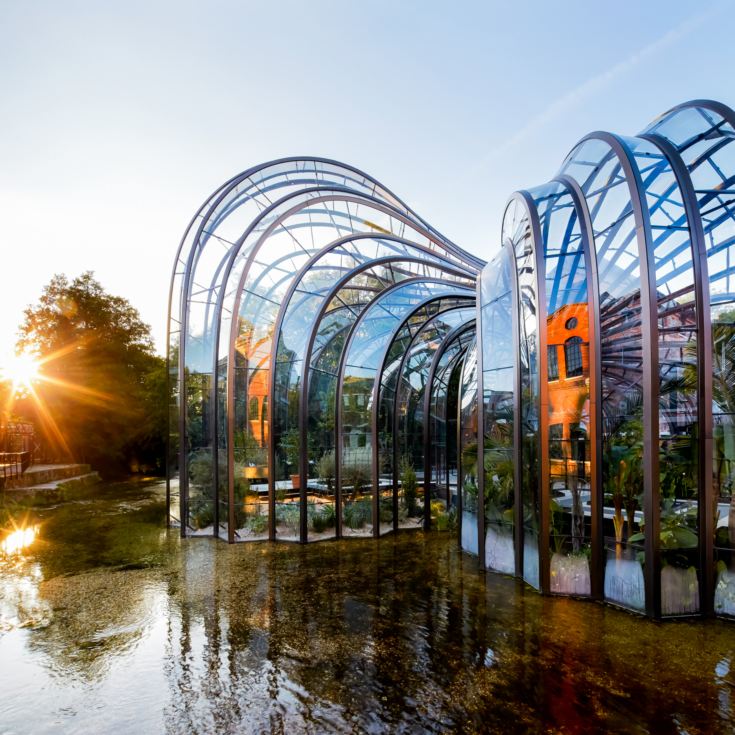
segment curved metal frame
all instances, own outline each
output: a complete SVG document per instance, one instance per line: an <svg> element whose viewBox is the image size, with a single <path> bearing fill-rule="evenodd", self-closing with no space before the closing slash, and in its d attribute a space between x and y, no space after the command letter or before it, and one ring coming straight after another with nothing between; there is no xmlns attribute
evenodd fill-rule
<svg viewBox="0 0 735 735"><path fill-rule="evenodd" d="M432 315L418 327L415 334L411 339L401 359L397 372L397 382L393 402L392 416L393 420L393 447L392 470L393 501L394 511L393 516L394 530L398 530L397 520L398 457L397 437L398 433L398 399L400 383L405 365L413 347L417 342L422 332L430 323L448 312L460 309L467 309L471 302L469 297L467 305L449 307ZM380 396L380 381L376 379L373 395L372 425L374 438L377 439ZM424 475L424 528L428 530L430 523L430 510L427 503L428 491L426 484L426 475ZM380 374L384 373L390 349L403 325L400 326L390 344L386 347L381 364ZM379 460L376 444L373 448L373 465L374 479L379 476ZM426 457L429 445L425 443L424 457ZM443 345L449 335L442 340ZM426 412L425 415L424 427L426 424Z"/></svg>
<svg viewBox="0 0 735 735"><path fill-rule="evenodd" d="M340 192L331 198L316 196L280 215L259 238L250 251L243 267L236 293L234 313L238 312L240 295L251 264L261 245L280 223L291 214L321 201L350 201L369 205L419 232L446 252L457 258L459 267L463 261L478 266L482 262L465 253L418 217L385 187L358 170L327 159L298 159L288 158L251 168L230 180L216 191L200 208L191 221L177 251L171 286L171 295L179 261L192 227L204 209L208 208L207 214L202 217L188 254L182 289L180 326L179 371L178 379L180 395L185 386L186 337L188 325L188 306L193 264L202 248L201 237L207 222L227 196L237 185L261 171L288 162L323 163L349 171L373 183L373 192L377 185L402 207L402 212L390 202L386 205L374 197L328 181L321 186L303 188L282 197L258 215L230 251L221 279L215 307L211 411L211 423L215 432L218 420L218 358L223 301L232 268L248 236L263 219L289 199L331 191ZM186 470L186 416L179 401L179 467ZM230 345L227 381L228 389L227 402L228 416L233 412L233 400L231 391L234 342L233 333L238 321L234 318L230 326ZM187 518L188 474L185 470L179 477L182 526L182 536L185 532L183 519ZM215 439L212 446L214 485L217 493L219 488L218 465L218 443ZM228 431L228 476L232 476L233 459L230 449L233 443L232 431ZM172 300L169 301L168 335L170 340ZM215 517L214 534L218 534L219 520ZM170 481L167 477L167 492L170 498ZM215 515L219 512L219 504L215 501ZM285 176L284 171L273 176ZM207 233L207 239L217 236ZM232 429L232 422L228 422L228 429ZM253 182L254 189L258 189L257 183Z"/></svg>
<svg viewBox="0 0 735 735"><path fill-rule="evenodd" d="M335 491L335 508L337 512L337 538L341 537L342 525L340 510L341 502L342 480L341 476L342 454L341 438L342 434L342 417L341 412L342 394L347 356L355 334L360 325L364 320L370 309L379 298L410 283L422 284L431 282L438 283L445 283L449 286L456 285L436 279L416 278L404 280L383 292L360 315L353 325L345 341L345 345L340 358L335 406L336 417L335 426L335 462L336 468ZM394 340L396 335L416 312L432 302L448 298L461 297L465 295L459 286L456 294L445 294L428 297L414 306L392 332L380 361L381 366L389 347ZM373 536L379 536L378 514L375 487L373 487L372 499L373 505ZM371 434L375 426L376 419L371 416ZM373 485L378 481L378 477L373 475ZM373 453L373 472L375 469L375 457Z"/></svg>
<svg viewBox="0 0 735 735"><path fill-rule="evenodd" d="M314 344L322 320L332 299L357 275L377 265L393 262L412 262L421 263L426 261L403 256L390 257L367 262L345 274L325 296L322 301L322 305L313 322L304 357L302 369L300 403L301 409L299 415L299 430L301 451L300 464L300 486L302 490L302 503L306 502L305 492L308 481L306 468L308 461L307 455L308 449L306 440L307 428L307 422L306 409L308 405L311 363ZM306 512L304 509L301 527L304 542L306 539ZM387 292L390 288L379 293L369 302L364 306L364 311L370 308L371 303ZM421 281L420 278L400 280L393 285L398 286L409 280ZM349 340L352 332L350 331L345 340L343 355L347 349ZM437 270L443 270L440 264L436 264ZM447 267L448 272L453 272L453 268Z"/></svg>
<svg viewBox="0 0 735 735"><path fill-rule="evenodd" d="M367 260L348 271L322 298L322 306L313 320L302 367L302 388L300 394L300 405L306 407L308 403L308 378L313 347L319 325L332 299L358 275L377 266L396 263L412 263L423 265L461 277L467 275L450 261L428 260L406 254L395 253L397 255ZM269 384L271 397L275 395L277 354L284 319L292 298L307 272L323 257L346 243L364 239L375 239L391 241L434 255L425 247L395 236L377 236L373 234L357 233L332 242L313 255L292 280L277 314L271 346L270 361L271 366ZM303 543L307 540L307 523L306 506L308 485L306 427L306 410L300 410L299 415L300 454L299 467L301 502L300 538ZM231 506L229 540L234 542L234 506L234 478L231 473L228 479L228 492ZM269 457L275 458L275 434L273 425L269 433L268 446ZM275 490L274 480L269 477L269 507L273 507L272 496ZM271 534L275 540L275 528L272 524Z"/></svg>
<svg viewBox="0 0 735 735"><path fill-rule="evenodd" d="M411 317L434 300L464 298L476 304L475 318L445 334L432 357L423 398L425 528L430 524L431 445L431 393L439 360L451 343L475 327L477 358L478 557L485 568L485 435L482 294L477 272L486 264L443 237L379 182L354 168L326 158L282 158L247 170L229 179L203 202L187 226L176 253L169 286L167 380L173 417L166 446L168 458L178 429L180 532L185 536L188 514L187 341L191 339L189 309L199 298L196 315L203 320L205 348L212 351L211 375L194 350L191 369L209 377L211 385L188 383L205 397L208 427L201 448L212 442L215 535L220 534L220 438L227 438L228 539L234 541L235 509L234 446L235 404L235 342L239 333L238 314L249 289L256 295L248 319L268 319L270 344L260 367L267 365L268 477L269 537L275 539L276 392L283 381L277 374L279 345L291 317L304 305L310 309L297 352L304 348L299 387L295 375L285 380L298 391L300 541L307 541L308 437L307 416L314 350L323 324L326 336L339 326L341 350L335 376L336 537L342 536L342 399L347 361L359 328L385 295L407 284L445 283L448 292L429 296L398 310L396 327L385 327L373 379L370 412L371 453L373 535L379 536L379 415L382 377L392 345ZM709 285L734 275L727 269L710 274L709 258L735 246L735 238L720 236L708 251L708 235L733 215L727 210L706 218L710 201L724 208L715 189L698 192L692 174L732 140L712 137L725 124L735 129L735 111L715 101L695 100L671 108L635 139L598 131L582 138L566 158L565 167L584 143L595 140L605 148L578 176L567 167L552 180L551 197L569 197L580 236L568 268L584 263L586 282L574 281L571 301L586 292L589 339L589 412L591 527L590 594L603 599L606 564L603 477L603 377L616 381L619 370L603 374L603 286L615 292L619 278L629 279L634 300L622 306L640 308L640 326L635 320L636 352L630 371L643 403L643 487L645 614L658 619L662 613L662 584L660 448L659 403L661 368L675 377L683 358L659 358L659 347L677 349L658 322L672 312L658 302L692 303L689 326L696 333L697 459L699 470L697 484L701 614L714 611L714 575L713 396L712 309L718 302ZM541 229L542 189L520 190L509 198L527 217L526 289L533 290L535 326L533 378L538 370L537 430L538 486L532 495L539 511L539 578L541 591L550 592L550 527L551 485L546 278L546 231ZM517 359L514 368L513 426L515 550L515 573L523 577L523 453L523 368ZM656 194L657 171L664 172L667 192L676 192L677 223L688 226L689 240L672 239L673 248L657 263L654 250L668 235L654 239L668 193ZM455 303L419 324L399 362L393 406L393 485L394 529L397 522L397 406L405 364L427 325L448 311L465 308ZM510 270L511 328L513 348L520 355L522 333L519 270L522 266L512 241L500 243ZM359 274L387 265L392 272L376 271L350 312L323 323L331 303ZM613 186L624 188L622 215L595 234L595 220ZM292 250L254 271L253 265L281 229L292 234ZM702 119L687 116L683 131L657 132L657 123L687 109L700 110ZM299 229L331 228L338 235L320 247L300 243ZM251 216L238 238L222 237L229 218ZM304 282L309 274L324 268L341 274L333 286L324 278ZM714 141L687 164L683 151L710 137ZM331 264L326 256L344 246L350 264ZM369 222L369 212L380 213L379 222L389 217L391 232ZM360 256L360 241L375 244L377 257ZM549 293L554 304L563 281L555 281ZM661 163L649 176L644 156ZM225 434L219 424L223 397L227 420ZM170 471L166 486L168 504L174 499ZM174 375L172 362L178 334L178 372ZM271 269L277 263L293 264L294 272ZM350 206L363 208L355 225ZM661 296L657 290L657 268L664 284ZM406 270L395 280L393 265ZM735 181L735 172L726 172L725 182ZM306 221L318 206L317 221ZM735 298L732 286L726 285L727 297ZM209 249L219 242L225 254ZM680 288L674 278L690 279ZM585 181L600 187L588 192ZM608 180L593 178L604 170ZM219 358L227 355L226 373Z"/></svg>
<svg viewBox="0 0 735 735"><path fill-rule="evenodd" d="M572 200L580 226L587 284L590 376L589 402L591 465L590 478L592 547L591 552L591 596L596 599L603 599L604 556L602 552L604 541L603 525L604 521L604 504L602 494L602 392L600 321L600 305L597 259L592 224L585 196L576 180L563 174L554 180L565 186Z"/></svg>
<svg viewBox="0 0 735 735"><path fill-rule="evenodd" d="M432 437L430 415L432 390L437 368L442 357L452 345L456 341L470 331L477 330L476 318L469 322L460 325L447 334L433 357L428 376L424 397L424 415L423 438L425 450L424 459L425 509L429 503L432 472ZM430 508L428 521L425 510L425 527L430 527Z"/></svg>

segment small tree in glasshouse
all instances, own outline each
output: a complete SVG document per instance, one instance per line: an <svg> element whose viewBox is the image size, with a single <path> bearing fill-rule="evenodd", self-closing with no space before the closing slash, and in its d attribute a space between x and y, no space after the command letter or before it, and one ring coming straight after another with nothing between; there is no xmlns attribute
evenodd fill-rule
<svg viewBox="0 0 735 735"><path fill-rule="evenodd" d="M417 515L417 477L413 464L409 458L404 456L401 461L400 469L401 483L405 508L409 517Z"/></svg>
<svg viewBox="0 0 735 735"><path fill-rule="evenodd" d="M346 464L343 471L344 481L344 485L351 488L350 500L355 501L362 495L365 487L370 482L370 467L363 462L356 461Z"/></svg>
<svg viewBox="0 0 735 735"><path fill-rule="evenodd" d="M317 464L317 473L319 478L326 484L328 493L333 495L334 487L334 481L336 473L336 463L334 450L327 450L320 458Z"/></svg>

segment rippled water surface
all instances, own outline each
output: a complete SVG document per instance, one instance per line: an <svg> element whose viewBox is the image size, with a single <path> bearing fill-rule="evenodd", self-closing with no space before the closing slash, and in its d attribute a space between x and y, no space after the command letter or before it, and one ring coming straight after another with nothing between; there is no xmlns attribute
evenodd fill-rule
<svg viewBox="0 0 735 735"><path fill-rule="evenodd" d="M592 603L543 598L511 579L478 573L474 561L460 554L449 534L406 532L380 541L354 540L302 546L256 544L232 546L209 539L182 540L164 529L160 484L134 483L99 486L53 506L24 507L6 502L0 509L1 540L16 526L38 528L28 547L0 559L0 733L396 732L733 733L735 625L717 621L656 624Z"/></svg>

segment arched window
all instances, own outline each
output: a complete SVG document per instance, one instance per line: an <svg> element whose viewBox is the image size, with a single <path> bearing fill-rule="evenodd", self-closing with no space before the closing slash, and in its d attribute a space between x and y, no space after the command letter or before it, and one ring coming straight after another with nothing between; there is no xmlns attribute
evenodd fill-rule
<svg viewBox="0 0 735 735"><path fill-rule="evenodd" d="M581 346L583 341L579 336L574 336L567 339L564 346L565 352L566 377L568 378L583 375L583 370L582 353Z"/></svg>

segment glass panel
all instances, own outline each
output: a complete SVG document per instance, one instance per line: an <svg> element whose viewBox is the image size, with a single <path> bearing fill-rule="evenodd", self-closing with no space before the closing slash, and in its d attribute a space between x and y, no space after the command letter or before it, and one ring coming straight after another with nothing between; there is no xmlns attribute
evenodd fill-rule
<svg viewBox="0 0 735 735"><path fill-rule="evenodd" d="M694 188L705 237L710 304L713 383L713 484L715 499L715 613L735 616L735 482L735 405L732 398L735 333L735 273L732 265L735 260L734 215L731 202L735 173L735 131L731 123L712 110L694 106L677 110L662 117L646 130L667 138L676 147L688 169ZM668 391L662 398L662 409L671 419L667 431L672 437L662 437L662 449L672 454L675 460L662 477L662 496L665 484L668 496L662 509L662 553L670 562L669 579L663 577L668 568L662 569L662 605L679 612L696 611L697 573L695 543L697 529L695 476L690 476L686 469L694 463L694 445L698 437L692 418L695 400L691 386L695 371L693 308L686 289L692 277L684 257L682 293L667 301L671 315L666 337L674 344L673 355L662 355L662 368L682 377L670 400ZM683 244L689 232L682 228L682 233L667 250L676 259L676 246ZM672 263L666 271L675 275L681 265ZM686 220L682 211L674 222L686 226Z"/></svg>
<svg viewBox="0 0 735 735"><path fill-rule="evenodd" d="M564 185L553 183L530 191L537 205L543 242L545 270L547 354L551 357L548 363L547 387L549 434L549 466L541 470L548 474L550 521L550 592L562 594L589 595L591 591L590 561L591 553L591 503L590 424L589 317L586 268L579 220L571 197Z"/></svg>
<svg viewBox="0 0 735 735"><path fill-rule="evenodd" d="M577 179L584 193L591 218L597 258L600 300L600 326L602 390L603 487L605 498L605 519L613 521L615 536L606 538L607 558L604 586L604 598L630 608L643 611L645 604L641 528L643 524L643 425L641 301L640 270L636 229L627 180L618 159L608 144L593 138L577 146L561 170Z"/></svg>
<svg viewBox="0 0 735 735"><path fill-rule="evenodd" d="M514 511L515 501L514 402L513 396L516 370L516 342L513 332L513 295L512 280L516 278L513 268L513 258L507 249L503 249L483 270L481 317L483 344L484 457L483 462L485 505L485 564L487 568L510 574L516 573L515 550L517 536Z"/></svg>
<svg viewBox="0 0 735 735"><path fill-rule="evenodd" d="M460 308L450 303L451 308L446 309L442 301L442 311L425 323L414 336L400 363L395 394L395 434L396 450L399 458L398 527L414 527L421 525L425 513L424 504L427 495L431 504L431 517L435 519L447 513L446 503L437 497L436 490L425 477L424 404L428 378L434 356L448 334L460 325L475 321L475 306ZM406 478L410 479L414 474L416 478L415 496L408 496Z"/></svg>
<svg viewBox="0 0 735 735"><path fill-rule="evenodd" d="M540 588L539 565L540 501L539 492L539 422L538 323L534 246L528 212L524 203L514 198L506 210L503 223L503 242L510 243L515 255L519 301L519 335L521 444L519 451L521 467L521 501L523 520L523 579L536 588Z"/></svg>
<svg viewBox="0 0 735 735"><path fill-rule="evenodd" d="M477 346L474 342L468 350L464 359L460 385L459 402L460 448L459 485L461 489L461 549L478 556L478 494L477 469L478 461L477 362Z"/></svg>
<svg viewBox="0 0 735 735"><path fill-rule="evenodd" d="M651 225L658 309L659 401L659 487L660 497L659 518L660 527L659 540L661 563L661 608L663 616L697 613L699 609L700 552L699 547L699 440L698 419L697 320L690 232L681 192L669 163L657 147L645 140L625 138L641 174Z"/></svg>
<svg viewBox="0 0 735 735"><path fill-rule="evenodd" d="M373 534L372 495L375 490L372 481L373 437L372 432L373 397L378 370L391 364L391 345L402 344L406 338L410 338L417 326L426 320L427 310L440 310L442 302L447 306L456 304L457 297L472 298L473 291L441 282L419 281L402 284L378 297L361 315L360 320L355 325L346 349L341 397L337 399L337 410L341 412L342 434L340 438L342 489L343 536L364 536ZM383 477L380 471L377 479L377 488L387 501L383 506L386 530L392 528L392 501L388 512L388 501L394 491L392 478ZM403 493L408 485L418 497L418 483L416 477L407 469ZM378 441L385 445L385 431L379 431ZM430 300L433 304L420 306L422 302Z"/></svg>
<svg viewBox="0 0 735 735"><path fill-rule="evenodd" d="M458 429L458 399L461 364L469 344L476 338L474 328L463 332L449 344L439 359L435 373L430 402L430 439L429 444L431 476L429 481L435 486L437 497L443 501L447 509L446 530L453 528L457 521L458 455L457 433ZM441 531L443 522L436 522Z"/></svg>

